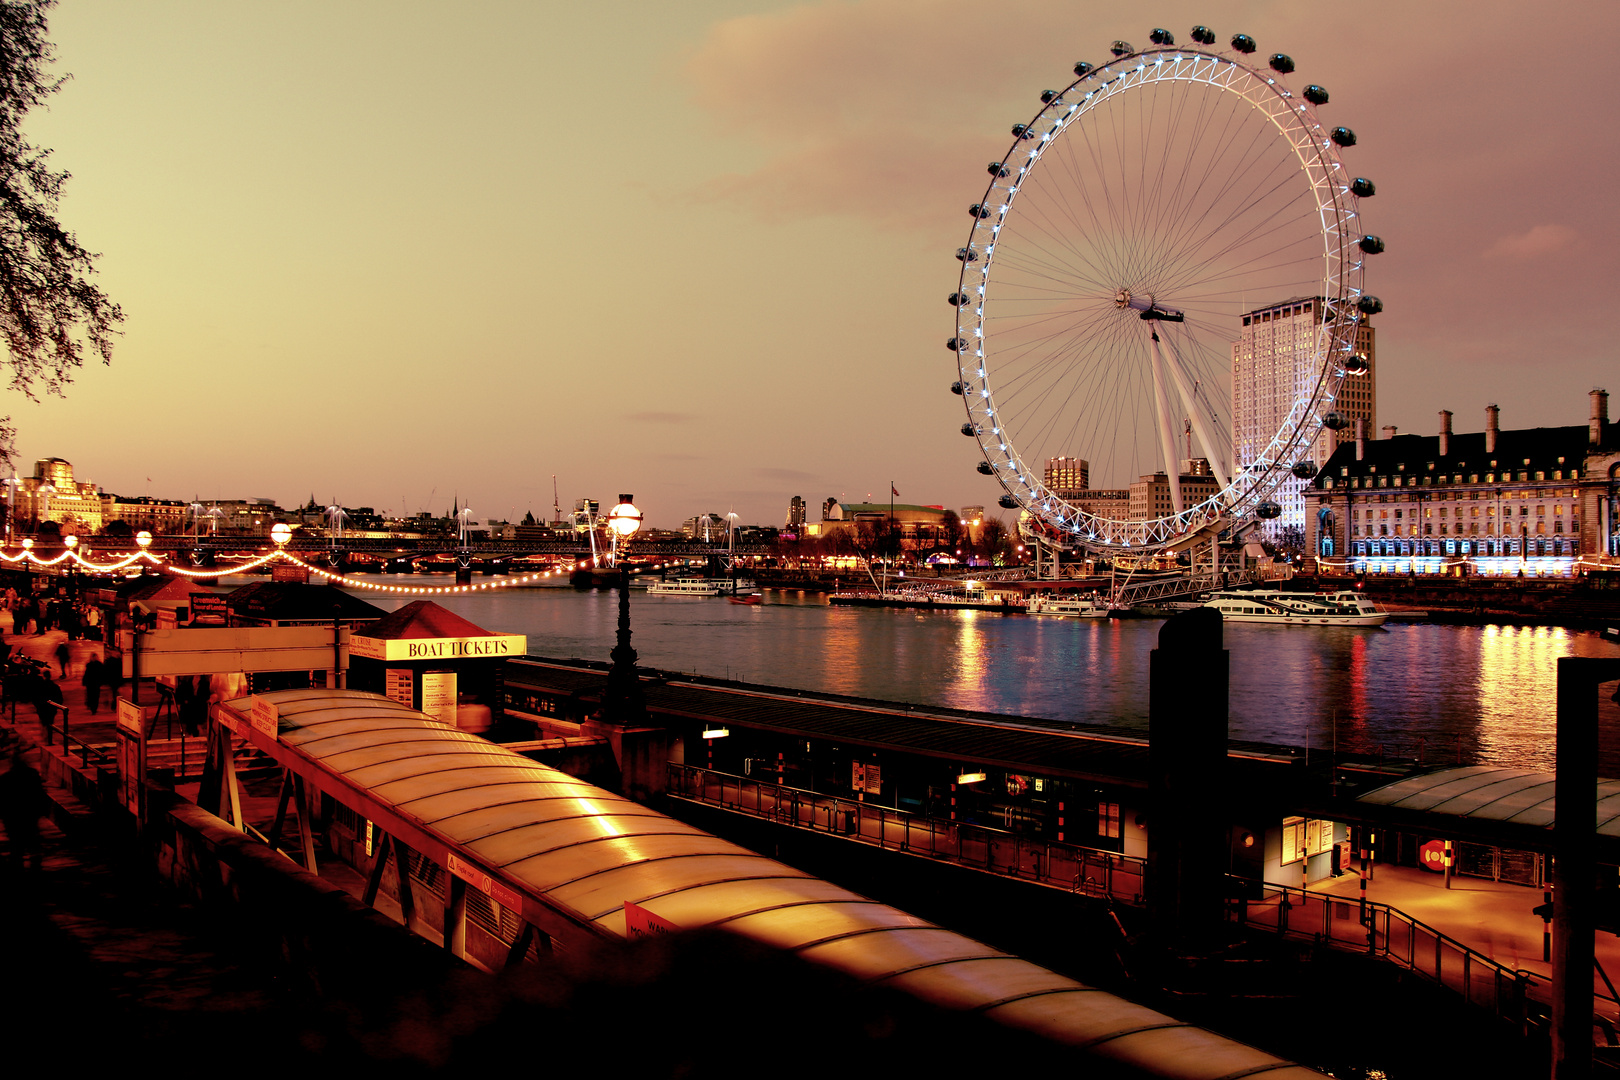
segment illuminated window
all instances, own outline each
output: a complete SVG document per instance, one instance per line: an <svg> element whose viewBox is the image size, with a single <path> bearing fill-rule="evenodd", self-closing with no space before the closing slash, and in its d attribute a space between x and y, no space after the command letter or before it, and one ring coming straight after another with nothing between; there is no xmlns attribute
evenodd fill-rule
<svg viewBox="0 0 1620 1080"><path fill-rule="evenodd" d="M1098 810L1098 834L1103 837L1114 838L1119 838L1121 834L1120 815L1120 807L1118 803L1099 803Z"/></svg>

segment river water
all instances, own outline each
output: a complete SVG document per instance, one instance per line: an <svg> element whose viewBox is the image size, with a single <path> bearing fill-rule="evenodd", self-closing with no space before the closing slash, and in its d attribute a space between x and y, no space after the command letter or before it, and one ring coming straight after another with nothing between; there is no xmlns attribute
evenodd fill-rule
<svg viewBox="0 0 1620 1080"><path fill-rule="evenodd" d="M963 611L940 612L832 607L820 595L768 592L762 606L733 605L722 598L655 596L632 591L633 642L642 665L772 685L915 703L1090 723L1120 724L1146 731L1148 666L1162 620L1077 620ZM1381 628L1226 625L1225 644L1230 653L1229 725L1232 739L1418 757L1430 762L1485 763L1551 770L1554 764L1555 668L1559 656L1620 656L1620 646L1593 633L1562 628L1393 623ZM568 588L504 588L432 599L489 631L526 634L530 654L606 661L616 638L617 594ZM1601 776L1620 776L1620 708L1604 696ZM387 611L416 598L366 591L357 594ZM445 578L374 575L366 579L404 585L440 584Z"/></svg>

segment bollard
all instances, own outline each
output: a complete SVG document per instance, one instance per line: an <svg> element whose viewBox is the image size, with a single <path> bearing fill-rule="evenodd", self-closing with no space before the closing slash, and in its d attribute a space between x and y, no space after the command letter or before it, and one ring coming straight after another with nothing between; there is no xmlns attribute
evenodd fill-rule
<svg viewBox="0 0 1620 1080"><path fill-rule="evenodd" d="M1552 970L1552 1075L1558 1080L1584 1080L1592 1074L1592 1021L1596 869L1593 848L1596 834L1598 734L1598 690L1601 683L1620 679L1620 658L1560 657L1557 662L1555 802L1558 812L1553 826L1554 848Z"/></svg>
<svg viewBox="0 0 1620 1080"><path fill-rule="evenodd" d="M1144 887L1153 932L1164 945L1196 949L1219 939L1225 924L1225 881L1231 858L1225 775L1228 750L1228 697L1229 655L1223 647L1221 614L1213 609L1201 608L1171 616L1160 630L1159 644L1150 657L1148 855Z"/></svg>

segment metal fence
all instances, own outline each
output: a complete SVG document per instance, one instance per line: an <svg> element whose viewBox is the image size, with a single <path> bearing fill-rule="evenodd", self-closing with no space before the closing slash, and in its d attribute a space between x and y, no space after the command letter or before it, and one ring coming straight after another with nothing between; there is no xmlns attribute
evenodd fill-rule
<svg viewBox="0 0 1620 1080"><path fill-rule="evenodd" d="M1032 838L980 826L917 815L886 807L674 763L669 765L669 795L805 829L830 833L855 841L950 862L996 874L1134 905L1142 904L1144 860L1122 854Z"/></svg>
<svg viewBox="0 0 1620 1080"><path fill-rule="evenodd" d="M1457 993L1468 1002L1520 1027L1534 1023L1551 1013L1551 980L1539 973L1509 968L1386 904L1312 893L1292 886L1263 885L1261 900L1234 900L1230 916L1243 925L1342 949L1360 952L1392 962ZM1594 974L1593 1031L1611 1033L1620 1022L1620 1002L1612 991L1597 990Z"/></svg>

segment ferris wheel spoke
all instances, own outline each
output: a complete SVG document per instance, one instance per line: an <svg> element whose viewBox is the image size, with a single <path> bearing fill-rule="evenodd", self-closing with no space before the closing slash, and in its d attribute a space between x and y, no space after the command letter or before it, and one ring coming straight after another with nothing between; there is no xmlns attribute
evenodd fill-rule
<svg viewBox="0 0 1620 1080"><path fill-rule="evenodd" d="M1264 177L1252 175L1253 165L1270 145L1261 132L1256 130L1236 161L1223 166L1231 145L1224 147L1202 176L1192 197L1201 201L1203 208L1195 217L1190 213L1194 204L1190 199L1186 205L1186 212L1180 216L1181 227L1172 237L1176 250L1196 250L1197 246L1189 242L1192 236L1219 232L1249 208L1263 199L1263 195L1257 194L1246 203L1228 206L1233 191L1240 186L1252 188L1257 192L1265 191L1264 183L1274 175L1286 178L1292 174L1275 161ZM1215 189L1206 191L1205 186L1210 178L1216 176L1217 168L1222 170ZM1211 215L1224 206L1224 218L1211 224Z"/></svg>
<svg viewBox="0 0 1620 1080"><path fill-rule="evenodd" d="M1210 221L1213 205L1196 219L1187 222L1174 239L1175 250L1181 252L1180 261L1200 260L1213 263L1227 252L1258 240L1256 229L1267 225L1274 229L1297 225L1299 214L1278 223L1277 216L1287 209L1287 204L1274 208L1264 205L1290 178L1285 175L1265 178L1272 184L1247 202L1227 208L1222 218ZM1236 235L1227 235L1246 216L1252 222ZM1216 237L1221 238L1221 247L1212 252L1205 251ZM1302 194L1290 201L1303 201Z"/></svg>

